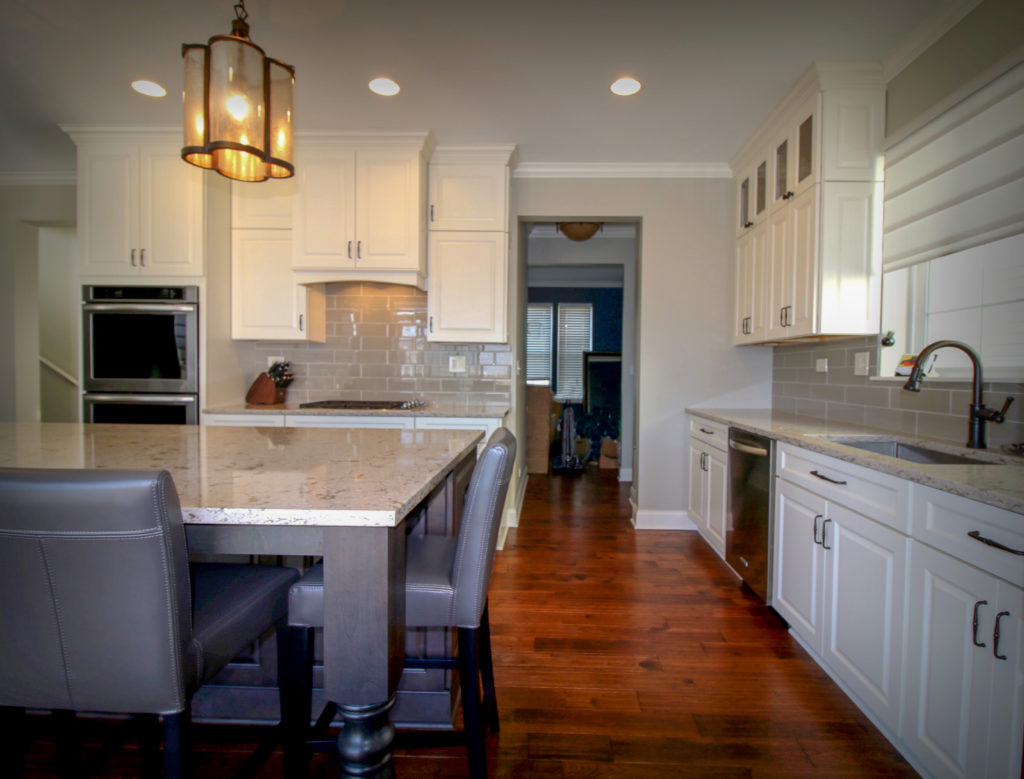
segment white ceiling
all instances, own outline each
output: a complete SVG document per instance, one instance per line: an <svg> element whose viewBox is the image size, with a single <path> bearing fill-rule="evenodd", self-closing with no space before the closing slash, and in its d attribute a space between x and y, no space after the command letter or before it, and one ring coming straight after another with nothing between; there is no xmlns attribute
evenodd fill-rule
<svg viewBox="0 0 1024 779"><path fill-rule="evenodd" d="M510 3L462 0L247 0L252 39L270 55L296 66L296 130L396 131L433 130L439 144L518 144L523 163L669 163L682 165L726 162L813 60L863 59L892 61L925 28L962 13L972 0L522 0ZM233 0L0 0L0 171L72 171L75 149L57 124L180 125L181 45L229 32ZM128 82L142 76L165 84L170 96L156 101L133 93ZM612 96L607 85L624 73L642 80L644 89L631 99ZM367 91L367 81L384 73L403 85L400 96L385 99Z"/></svg>

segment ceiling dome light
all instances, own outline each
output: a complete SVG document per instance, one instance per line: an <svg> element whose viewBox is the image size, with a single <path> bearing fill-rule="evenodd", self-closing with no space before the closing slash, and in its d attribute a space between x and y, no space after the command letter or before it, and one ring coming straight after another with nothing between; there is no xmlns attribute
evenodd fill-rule
<svg viewBox="0 0 1024 779"><path fill-rule="evenodd" d="M167 94L166 89L159 84L155 82L147 80L136 80L131 83L131 87L137 92L144 95L152 97L163 97Z"/></svg>
<svg viewBox="0 0 1024 779"><path fill-rule="evenodd" d="M642 84L637 80L631 77L621 77L611 84L610 89L614 94L622 96L627 96L635 94L640 91Z"/></svg>
<svg viewBox="0 0 1024 779"><path fill-rule="evenodd" d="M400 93L400 87L398 83L391 79L386 77L378 77L370 81L368 85L369 89L376 94L383 96L392 96Z"/></svg>
<svg viewBox="0 0 1024 779"><path fill-rule="evenodd" d="M263 50L250 40L244 0L235 4L236 18L232 20L231 35L213 35L206 44L185 44L181 48L185 66L184 92L184 145L180 154L186 162L207 169L212 169L233 180L258 182L271 178L287 178L294 175L293 106L294 70L292 66L266 56Z"/></svg>

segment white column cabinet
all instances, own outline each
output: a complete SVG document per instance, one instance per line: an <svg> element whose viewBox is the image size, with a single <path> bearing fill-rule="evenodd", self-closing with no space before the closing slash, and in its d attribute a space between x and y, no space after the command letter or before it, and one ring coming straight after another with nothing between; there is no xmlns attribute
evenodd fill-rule
<svg viewBox="0 0 1024 779"><path fill-rule="evenodd" d="M137 281L140 276L197 277L204 275L204 200L203 171L182 161L180 157L180 139L164 140L154 136L92 131L82 128L66 128L78 146L78 235L80 276L89 277L121 278Z"/></svg>
<svg viewBox="0 0 1024 779"><path fill-rule="evenodd" d="M515 163L515 148L504 147L491 149L453 147L437 149L429 167L428 314L427 340L441 342L504 343L508 341L509 250L508 218L510 170Z"/></svg>
<svg viewBox="0 0 1024 779"><path fill-rule="evenodd" d="M736 300L733 338L735 343L756 343L765 340L766 318L764 314L765 296L763 292L766 277L768 253L768 226L764 223L759 225L737 240L736 278Z"/></svg>
<svg viewBox="0 0 1024 779"><path fill-rule="evenodd" d="M731 162L741 197L737 258L747 251L738 244L746 237L746 228L757 229L763 212L768 223L767 258L764 278L753 294L761 296L763 323L741 326L751 307L748 292L737 293L735 318L742 324L733 334L734 344L774 342L820 335L853 335L877 333L880 322L881 272L881 207L884 86L879 65L872 63L815 63ZM766 173L767 207L762 209L762 165ZM746 275L737 274L737 286L748 284ZM763 150L769 149L766 163Z"/></svg>

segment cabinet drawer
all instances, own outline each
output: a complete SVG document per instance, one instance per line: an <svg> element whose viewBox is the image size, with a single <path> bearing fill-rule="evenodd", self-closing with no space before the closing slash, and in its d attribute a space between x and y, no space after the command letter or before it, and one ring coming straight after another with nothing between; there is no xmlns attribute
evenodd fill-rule
<svg viewBox="0 0 1024 779"><path fill-rule="evenodd" d="M724 450L728 449L728 426L720 423L709 421L700 417L690 416L690 434L691 438Z"/></svg>
<svg viewBox="0 0 1024 779"><path fill-rule="evenodd" d="M830 501L854 510L905 534L909 534L908 483L897 477L784 443L780 443L777 449L776 476L803 486Z"/></svg>
<svg viewBox="0 0 1024 779"><path fill-rule="evenodd" d="M339 415L312 415L290 414L285 416L285 427L333 428L356 428L413 430L415 421L413 417L384 417L370 416L366 417Z"/></svg>
<svg viewBox="0 0 1024 779"><path fill-rule="evenodd" d="M965 562L1006 580L1018 587L1024 586L1024 555L998 548L968 535L976 532L979 537L1015 550L1024 552L1024 516L916 483L910 485L912 500L912 534L914 538Z"/></svg>
<svg viewBox="0 0 1024 779"><path fill-rule="evenodd" d="M263 427L284 427L284 415L271 413L265 414L258 413L248 414L236 414L202 413L201 418L202 425L218 426Z"/></svg>

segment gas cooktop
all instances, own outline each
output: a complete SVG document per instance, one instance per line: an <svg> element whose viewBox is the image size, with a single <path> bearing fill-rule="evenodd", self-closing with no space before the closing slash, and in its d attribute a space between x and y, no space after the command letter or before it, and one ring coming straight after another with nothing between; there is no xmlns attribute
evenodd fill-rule
<svg viewBox="0 0 1024 779"><path fill-rule="evenodd" d="M368 410L403 410L412 409L424 406L425 402L421 400L396 401L348 400L324 400L322 401L309 402L300 404L299 408L323 409Z"/></svg>

